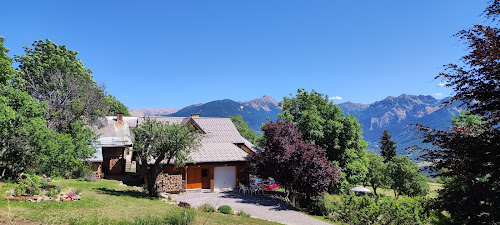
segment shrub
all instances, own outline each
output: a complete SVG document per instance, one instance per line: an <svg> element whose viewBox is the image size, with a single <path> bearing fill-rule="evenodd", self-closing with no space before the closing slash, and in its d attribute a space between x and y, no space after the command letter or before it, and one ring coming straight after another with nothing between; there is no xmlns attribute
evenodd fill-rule
<svg viewBox="0 0 500 225"><path fill-rule="evenodd" d="M24 174L25 179L21 180L18 185L15 189L14 193L18 196L21 195L26 195L31 196L36 195L40 195L45 188L49 186L48 183L50 179L44 176L40 176L28 174Z"/></svg>
<svg viewBox="0 0 500 225"><path fill-rule="evenodd" d="M340 221L351 224L425 224L428 217L429 217L429 212L425 209L429 206L429 201L421 197L406 197L400 198L398 202L392 198L381 197L373 198L367 196L361 197L357 197L352 194L348 195L343 195L340 202L333 202L334 206L332 210L330 219L334 221Z"/></svg>
<svg viewBox="0 0 500 225"><path fill-rule="evenodd" d="M189 224L194 221L196 214L195 210L193 209L187 209L189 210L184 210L180 213L176 213L168 215L165 219L165 223L163 224L180 225L184 225Z"/></svg>
<svg viewBox="0 0 500 225"><path fill-rule="evenodd" d="M218 209L218 212L225 214L232 214L233 212L232 213L232 209L231 207L227 205L222 205L224 206L220 206Z"/></svg>
<svg viewBox="0 0 500 225"><path fill-rule="evenodd" d="M243 217L249 218L250 216L251 215L242 210L241 210L239 211L238 211L237 215Z"/></svg>
<svg viewBox="0 0 500 225"><path fill-rule="evenodd" d="M202 211L207 212L214 212L216 211L215 207L211 206L213 205L207 204L205 204L201 206L198 208Z"/></svg>

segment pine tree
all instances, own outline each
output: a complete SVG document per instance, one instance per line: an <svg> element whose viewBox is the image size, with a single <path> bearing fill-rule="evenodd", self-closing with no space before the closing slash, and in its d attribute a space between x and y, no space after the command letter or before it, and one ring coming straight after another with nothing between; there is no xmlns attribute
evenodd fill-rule
<svg viewBox="0 0 500 225"><path fill-rule="evenodd" d="M389 161L396 156L396 149L395 142L391 140L391 136L393 136L389 134L387 130L384 130L382 137L380 138L381 150L380 154L384 159L384 161L385 163Z"/></svg>

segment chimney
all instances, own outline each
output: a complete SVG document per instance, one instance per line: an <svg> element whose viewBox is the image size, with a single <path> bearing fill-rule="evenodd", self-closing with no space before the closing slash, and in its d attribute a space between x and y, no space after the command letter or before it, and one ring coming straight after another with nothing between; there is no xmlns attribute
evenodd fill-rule
<svg viewBox="0 0 500 225"><path fill-rule="evenodd" d="M201 113L191 113L191 118L199 118Z"/></svg>
<svg viewBox="0 0 500 225"><path fill-rule="evenodd" d="M117 122L122 122L123 120L123 113L119 112L118 114L117 112Z"/></svg>

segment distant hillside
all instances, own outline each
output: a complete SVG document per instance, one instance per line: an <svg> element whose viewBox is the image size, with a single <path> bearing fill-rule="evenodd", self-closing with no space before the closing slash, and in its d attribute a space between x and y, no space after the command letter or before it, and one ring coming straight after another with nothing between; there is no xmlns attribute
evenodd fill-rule
<svg viewBox="0 0 500 225"><path fill-rule="evenodd" d="M262 124L268 122L267 118L273 121L277 119L277 114L282 112L278 107L278 102L270 96L265 95L265 96L250 101L242 102L238 102L227 99L214 101L203 104L197 104L188 106L174 113L165 115L171 116L186 117L191 116L192 113L200 113L202 117L222 117L233 116L237 114L241 115L245 121L249 122L249 128L253 129L260 133L260 128Z"/></svg>
<svg viewBox="0 0 500 225"><path fill-rule="evenodd" d="M361 104L349 102L343 103L338 105L345 113L354 115L362 125L364 138L368 143L368 148L375 151L379 151L378 145L379 139L382 134L383 130L387 129L397 143L397 148L398 154L406 155L405 148L414 145L424 146L417 138L418 134L415 133L411 124L420 124L436 128L442 128L447 126L451 126L452 113L458 114L458 110L456 106L442 107L443 100L439 100L429 95L410 95L404 94L397 97L389 97L371 104ZM415 158L418 154L411 153L411 157Z"/></svg>

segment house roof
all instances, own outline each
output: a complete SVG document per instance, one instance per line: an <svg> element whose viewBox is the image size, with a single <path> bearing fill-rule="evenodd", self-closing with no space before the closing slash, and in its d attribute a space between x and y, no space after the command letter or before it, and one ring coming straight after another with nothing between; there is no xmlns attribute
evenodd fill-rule
<svg viewBox="0 0 500 225"><path fill-rule="evenodd" d="M236 144L230 143L202 143L201 147L198 150L191 153L190 156L193 162L199 163L210 162L219 162L228 161L226 162L235 161L246 161L246 157L248 154L240 148L235 145Z"/></svg>
<svg viewBox="0 0 500 225"><path fill-rule="evenodd" d="M96 132L99 136L98 141L101 147L118 147L131 146L134 135L130 127L136 127L138 123L138 117L123 117L123 121L118 122L116 116L105 116L104 126L97 129Z"/></svg>
<svg viewBox="0 0 500 225"><path fill-rule="evenodd" d="M202 143L223 143L244 144L246 140L241 136L236 128L232 122L230 118L211 118L207 117L207 118L200 117L198 118L191 118L206 134L204 138L202 139Z"/></svg>
<svg viewBox="0 0 500 225"><path fill-rule="evenodd" d="M201 142L201 147L197 150L190 154L193 163L214 162L244 161L248 153L236 144L243 144L255 152L255 147L247 140L241 136L232 122L230 118L198 117L150 117L156 120L172 124L192 124L198 129L204 132ZM145 118L141 117L124 117L123 122L116 122L116 116L108 116L106 119L106 125L97 132L102 136L98 139L101 147L116 147L131 146L134 135L130 128L144 123ZM102 159L102 149L100 155Z"/></svg>
<svg viewBox="0 0 500 225"><path fill-rule="evenodd" d="M91 162L103 162L102 147L100 146L94 146L96 150L96 153L91 157L84 160L82 161Z"/></svg>

